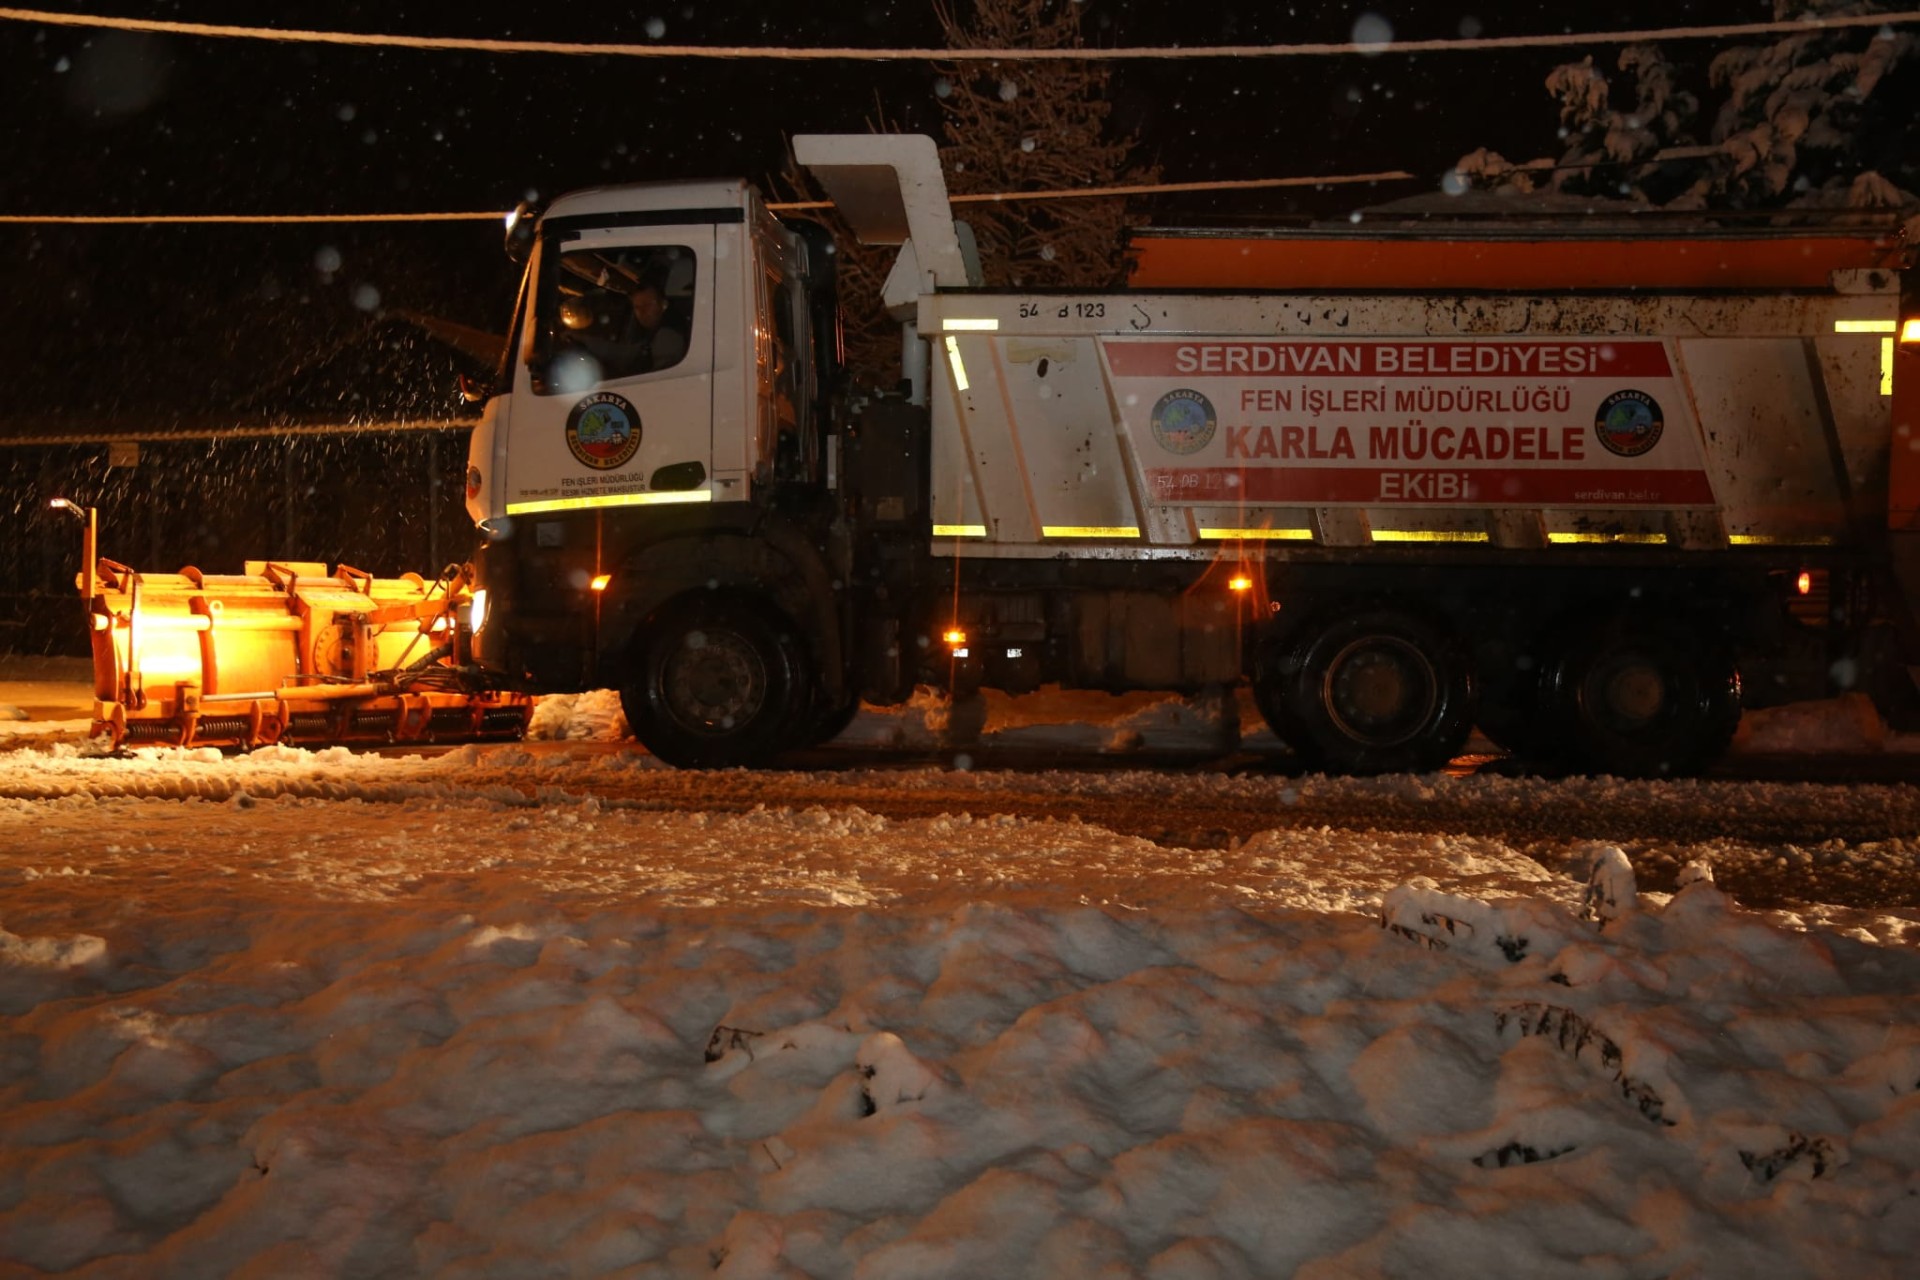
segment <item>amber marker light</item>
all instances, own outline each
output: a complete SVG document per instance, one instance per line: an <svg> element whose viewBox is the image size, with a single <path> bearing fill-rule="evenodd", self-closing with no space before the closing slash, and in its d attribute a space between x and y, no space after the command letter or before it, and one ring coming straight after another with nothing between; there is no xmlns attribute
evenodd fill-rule
<svg viewBox="0 0 1920 1280"><path fill-rule="evenodd" d="M957 628L948 628L943 633L943 640L949 647L958 647L966 644L967 636L963 629Z"/></svg>
<svg viewBox="0 0 1920 1280"><path fill-rule="evenodd" d="M1232 592L1243 593L1249 591L1253 585L1252 580L1249 576L1242 574L1232 576L1227 585Z"/></svg>
<svg viewBox="0 0 1920 1280"><path fill-rule="evenodd" d="M590 580L590 590L596 592L603 592L611 582L611 575L603 573L595 576Z"/></svg>
<svg viewBox="0 0 1920 1280"><path fill-rule="evenodd" d="M1900 334L1900 341L1904 344L1920 344L1920 318L1906 320Z"/></svg>
<svg viewBox="0 0 1920 1280"><path fill-rule="evenodd" d="M1797 593L1802 596L1810 595L1813 585L1811 572L1802 570L1798 575L1795 584Z"/></svg>

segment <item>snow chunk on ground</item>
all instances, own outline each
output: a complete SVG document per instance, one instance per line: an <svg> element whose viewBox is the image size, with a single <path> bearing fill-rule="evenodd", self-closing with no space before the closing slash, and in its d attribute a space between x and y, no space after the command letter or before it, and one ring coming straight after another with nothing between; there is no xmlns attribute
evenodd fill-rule
<svg viewBox="0 0 1920 1280"><path fill-rule="evenodd" d="M1882 751L1889 746L1889 730L1868 696L1854 691L1833 699L1794 703L1744 712L1731 747L1734 752L1750 754L1770 753L1837 754Z"/></svg>
<svg viewBox="0 0 1920 1280"><path fill-rule="evenodd" d="M530 740L617 741L631 736L617 692L601 689L578 694L559 694L543 696L537 700L527 731Z"/></svg>
<svg viewBox="0 0 1920 1280"><path fill-rule="evenodd" d="M78 968L93 968L103 963L107 953L107 945L104 939L88 935L57 938L53 937L21 937L0 928L0 966L56 971Z"/></svg>

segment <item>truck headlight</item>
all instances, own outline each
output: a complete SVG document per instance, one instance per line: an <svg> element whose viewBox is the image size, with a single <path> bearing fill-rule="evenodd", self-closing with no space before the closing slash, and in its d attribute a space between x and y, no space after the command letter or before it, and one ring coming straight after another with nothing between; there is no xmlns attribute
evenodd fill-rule
<svg viewBox="0 0 1920 1280"><path fill-rule="evenodd" d="M478 588L473 591L470 604L469 623L470 630L474 633L481 631L485 623L488 603L488 592L486 588Z"/></svg>

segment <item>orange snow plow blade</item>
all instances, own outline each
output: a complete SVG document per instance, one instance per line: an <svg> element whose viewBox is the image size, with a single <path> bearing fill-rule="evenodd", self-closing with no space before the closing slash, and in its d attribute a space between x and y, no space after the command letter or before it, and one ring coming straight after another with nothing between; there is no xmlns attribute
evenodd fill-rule
<svg viewBox="0 0 1920 1280"><path fill-rule="evenodd" d="M144 574L102 557L93 573L89 603L95 692L94 737L110 736L113 748L132 743L253 747L284 741L300 745L416 743L520 738L530 719L534 699L523 693L485 688L463 661L467 577L457 569L430 583L415 573L387 580L344 566L329 574L322 563L248 561L244 575L212 575L190 567L177 574Z"/></svg>

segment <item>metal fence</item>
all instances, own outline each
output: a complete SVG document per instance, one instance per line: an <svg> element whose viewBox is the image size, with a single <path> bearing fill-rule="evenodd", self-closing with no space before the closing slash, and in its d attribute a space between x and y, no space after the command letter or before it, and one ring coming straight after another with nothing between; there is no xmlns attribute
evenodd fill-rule
<svg viewBox="0 0 1920 1280"><path fill-rule="evenodd" d="M246 559L274 558L349 564L384 577L410 571L430 576L446 564L471 558L477 538L464 509L465 430L243 438L0 447L0 513L8 533L0 542L0 652L83 655L89 647L74 579L81 562L81 525L48 504L57 496L99 510L100 555L138 569L170 573L190 565L211 573L238 573Z"/></svg>

